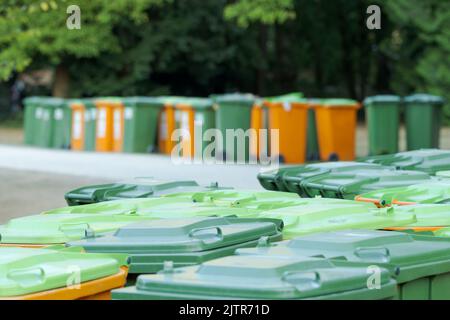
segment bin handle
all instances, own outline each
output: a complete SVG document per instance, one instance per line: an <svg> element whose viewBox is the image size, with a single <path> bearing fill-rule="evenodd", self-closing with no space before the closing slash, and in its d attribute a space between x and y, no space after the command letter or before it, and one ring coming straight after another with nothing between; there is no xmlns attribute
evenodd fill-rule
<svg viewBox="0 0 450 320"><path fill-rule="evenodd" d="M223 233L221 228L216 226L212 227L196 228L195 228L191 230L188 234L189 237L192 238L196 238L199 236L195 234L197 234L202 231L209 230L214 230L216 231L215 236L219 237L220 239L217 241L221 241L223 238Z"/></svg>
<svg viewBox="0 0 450 320"><path fill-rule="evenodd" d="M6 277L18 283L22 288L26 288L41 284L45 281L45 270L41 267L37 267L33 268L23 269L9 271Z"/></svg>
<svg viewBox="0 0 450 320"><path fill-rule="evenodd" d="M355 249L354 253L357 257L361 258L370 257L379 257L381 256L384 261L382 262L389 262L390 260L390 251L388 248L384 247L359 247Z"/></svg>
<svg viewBox="0 0 450 320"><path fill-rule="evenodd" d="M313 288L319 288L321 285L321 279L319 271L287 271L283 273L281 280L285 282L289 283L295 286L298 291L302 291Z"/></svg>
<svg viewBox="0 0 450 320"><path fill-rule="evenodd" d="M68 224L63 224L59 226L58 230L67 235L69 235L71 230L72 232L76 231L84 231L85 237L88 238L93 237L95 236L95 232L90 226L88 223L66 223Z"/></svg>

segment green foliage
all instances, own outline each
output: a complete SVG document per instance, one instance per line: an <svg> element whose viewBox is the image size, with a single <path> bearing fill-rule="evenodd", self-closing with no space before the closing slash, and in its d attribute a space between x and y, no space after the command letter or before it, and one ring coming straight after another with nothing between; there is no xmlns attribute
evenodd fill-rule
<svg viewBox="0 0 450 320"><path fill-rule="evenodd" d="M402 90L405 94L408 90L421 91L446 97L447 102L450 102L450 59L450 2L437 0L385 0L385 7L391 19L397 22L396 30L399 43L396 51L398 51L395 69L398 75L393 83L396 87L400 83L407 83L406 90ZM448 123L450 121L450 104L447 103L445 111ZM401 57L409 57L406 61Z"/></svg>
<svg viewBox="0 0 450 320"><path fill-rule="evenodd" d="M0 78L6 80L15 71L22 71L30 65L37 56L42 56L48 59L49 64L55 65L61 63L68 55L77 58L95 57L104 52L119 52L121 49L118 44L114 31L114 26L124 18L128 18L136 24L146 22L147 18L145 10L152 5L160 5L165 0L136 0L132 1L122 0L78 0L77 4L81 10L81 18L82 22L81 29L69 30L66 26L67 15L66 8L73 3L66 0L45 0L41 1L29 0L9 0L3 2L0 7Z"/></svg>
<svg viewBox="0 0 450 320"><path fill-rule="evenodd" d="M249 23L258 22L270 25L277 23L283 23L290 19L294 19L295 17L294 5L293 0L240 0L235 3L228 5L225 9L224 14L227 19L235 19L240 27L248 27Z"/></svg>

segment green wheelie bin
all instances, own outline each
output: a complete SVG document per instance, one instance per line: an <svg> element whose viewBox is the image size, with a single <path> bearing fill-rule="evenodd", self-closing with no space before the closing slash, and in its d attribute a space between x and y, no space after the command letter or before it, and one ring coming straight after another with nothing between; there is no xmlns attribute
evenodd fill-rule
<svg viewBox="0 0 450 320"><path fill-rule="evenodd" d="M431 175L435 175L439 171L450 170L450 150L430 149L421 149L419 150L409 151L393 154L368 157L360 160L360 161L370 163L375 163L387 166L394 166L398 169L405 170L414 170L426 172Z"/></svg>
<svg viewBox="0 0 450 320"><path fill-rule="evenodd" d="M37 143L36 137L37 138L36 134L38 127L38 123L42 115L42 110L41 106L42 104L42 100L46 98L44 97L33 96L25 98L23 102L25 107L24 114L24 143L28 145L36 145Z"/></svg>
<svg viewBox="0 0 450 320"><path fill-rule="evenodd" d="M71 145L72 116L71 101L70 99L64 99L59 106L55 108L54 113L54 123L53 138L52 147L58 149L70 149Z"/></svg>
<svg viewBox="0 0 450 320"><path fill-rule="evenodd" d="M379 95L366 98L363 103L365 107L368 128L369 150L369 155L374 155L389 154L398 152L399 130L399 123L401 98L394 95Z"/></svg>
<svg viewBox="0 0 450 320"><path fill-rule="evenodd" d="M195 158L199 160L213 160L216 154L204 155L207 156L211 156L213 159L203 159L203 152L208 144L210 143L207 130L215 128L215 113L212 100L207 98L186 98L174 103L175 128L180 130L178 139L180 144L179 155L186 158Z"/></svg>
<svg viewBox="0 0 450 320"><path fill-rule="evenodd" d="M84 186L68 192L64 195L69 206L87 204L105 201L122 199L154 197L172 193L206 191L221 189L215 182L208 186L199 186L197 182L193 181L163 181L150 178L141 177L132 180L108 184Z"/></svg>
<svg viewBox="0 0 450 320"><path fill-rule="evenodd" d="M132 153L142 153L155 152L157 148L158 119L163 105L158 97L147 97L140 96L136 97L127 97L123 99L124 109L123 119L124 123L123 142L122 151Z"/></svg>
<svg viewBox="0 0 450 320"><path fill-rule="evenodd" d="M367 273L366 268L346 262L333 262L325 259L305 257L294 257L283 259L274 259L264 256L229 256L205 262L198 266L175 268L169 262L160 273L149 275L139 275L136 286L115 290L112 294L112 300L161 300L170 299L193 300L266 299L275 300L326 299L339 300L372 299L393 299L396 295L396 282L391 278L388 270L380 268L380 278L378 290L371 290L367 285Z"/></svg>
<svg viewBox="0 0 450 320"><path fill-rule="evenodd" d="M239 148L239 137L245 137L245 133L251 128L251 117L252 109L257 101L257 97L251 94L237 94L212 95L211 98L213 100L216 113L215 121L216 127L222 135L222 150L217 150L216 157L224 161L241 162L248 162L250 158L250 146L252 142L249 137L246 138L244 145ZM227 141L227 131L229 135L234 137L232 141ZM237 156L241 154L241 158Z"/></svg>
<svg viewBox="0 0 450 320"><path fill-rule="evenodd" d="M403 300L450 300L450 266L448 262L450 258L450 239L441 239L431 236L414 235L400 232L368 230L345 230L325 233L319 233L298 237L290 241L271 244L264 248L261 246L256 249L238 249L237 254L244 256L254 255L254 257L262 255L277 261L276 257L306 257L319 256L336 261L346 261L365 265L367 270L377 271L381 268L388 269L399 285L399 298Z"/></svg>
<svg viewBox="0 0 450 320"><path fill-rule="evenodd" d="M35 115L35 119L33 127L34 136L34 145L47 148L58 147L63 147L59 144L64 140L63 134L64 136L65 121L67 121L64 110L64 100L60 98L48 97L42 97L39 101L39 105L37 105L34 111Z"/></svg>
<svg viewBox="0 0 450 320"><path fill-rule="evenodd" d="M140 223L128 225L119 229L113 234L100 237L95 237L77 241L69 242L67 246L82 246L87 253L124 253L129 257L129 272L134 278L138 274L156 273L164 268L165 264L169 261L173 267L181 267L199 264L203 262L233 254L236 249L257 246L263 236L265 241L280 241L282 237L281 231L284 223L280 220L266 219L252 219L225 217L193 217L191 218L169 219L156 220L148 223Z"/></svg>
<svg viewBox="0 0 450 320"><path fill-rule="evenodd" d="M434 181L435 178L423 172L402 170L395 170L395 167L382 166L377 164L373 164L360 162L326 162L294 167L291 167L281 175L282 182L288 191L297 193L303 197L314 197L319 195L323 197L334 198L353 199L358 195L366 192L384 188L406 186L419 183ZM265 175L259 177L260 182L267 180ZM267 183L263 182L261 186L265 187Z"/></svg>
<svg viewBox="0 0 450 320"><path fill-rule="evenodd" d="M407 150L416 150L422 148L439 148L440 132L442 113L442 108L444 104L444 100L442 97L425 94L415 94L404 98L406 117L407 145Z"/></svg>

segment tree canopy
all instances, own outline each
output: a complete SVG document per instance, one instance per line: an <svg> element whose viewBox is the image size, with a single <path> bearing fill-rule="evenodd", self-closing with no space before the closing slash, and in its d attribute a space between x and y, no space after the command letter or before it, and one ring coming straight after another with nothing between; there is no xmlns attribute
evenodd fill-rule
<svg viewBox="0 0 450 320"><path fill-rule="evenodd" d="M0 80L6 81L21 72L46 67L65 72L70 83L65 94L71 96L172 94L181 95L205 95L216 92L233 91L248 91L263 95L270 95L299 90L310 96L339 96L361 99L370 94L391 93L403 95L419 91L439 94L450 100L450 2L438 0L332 0L254 0L78 0L77 4L81 10L81 30L66 29L67 8L72 2L64 0L4 0L0 5ZM379 5L382 11L381 30L369 30L366 26L366 8L373 3ZM55 85L62 82L56 78Z"/></svg>

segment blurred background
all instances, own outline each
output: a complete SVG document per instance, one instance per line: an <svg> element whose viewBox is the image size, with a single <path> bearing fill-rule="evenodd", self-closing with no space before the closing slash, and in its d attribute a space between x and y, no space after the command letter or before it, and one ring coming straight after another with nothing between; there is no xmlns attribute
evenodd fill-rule
<svg viewBox="0 0 450 320"><path fill-rule="evenodd" d="M437 0L335 0L331 3L325 0L164 0L106 1L79 0L74 2L81 8L81 30L69 30L65 27L67 6L73 2L58 0L26 1L4 0L0 6L0 111L4 119L20 109L16 102L17 96L48 95L67 97L154 95L173 95L204 96L217 92L251 92L264 97L299 90L307 96L328 97L345 97L361 100L370 94L391 93L405 95L414 92L425 92L449 98L450 76L450 2ZM372 3L381 7L381 30L369 30L366 26L366 9ZM446 123L450 121L450 109L446 108Z"/></svg>

